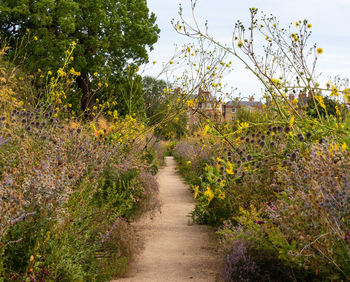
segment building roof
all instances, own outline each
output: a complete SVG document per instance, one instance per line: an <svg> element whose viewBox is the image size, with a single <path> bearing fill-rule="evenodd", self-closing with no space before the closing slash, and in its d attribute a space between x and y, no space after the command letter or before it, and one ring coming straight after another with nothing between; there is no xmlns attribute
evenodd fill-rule
<svg viewBox="0 0 350 282"><path fill-rule="evenodd" d="M225 105L230 107L239 106L257 107L261 107L263 105L262 102L258 101L239 101L241 102L234 101L230 101L225 104Z"/></svg>

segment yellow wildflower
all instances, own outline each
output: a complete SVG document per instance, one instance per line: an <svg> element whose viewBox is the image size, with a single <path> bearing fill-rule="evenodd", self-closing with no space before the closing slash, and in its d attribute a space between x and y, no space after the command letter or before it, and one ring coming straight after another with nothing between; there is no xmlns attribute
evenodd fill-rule
<svg viewBox="0 0 350 282"><path fill-rule="evenodd" d="M324 103L323 97L322 96L318 94L319 95L315 95L315 99L319 102L321 107L324 109L326 109L326 107Z"/></svg>
<svg viewBox="0 0 350 282"><path fill-rule="evenodd" d="M231 163L232 162L227 161L229 162L227 162L228 168L226 168L226 172L231 175L235 174L234 173L233 167Z"/></svg>
<svg viewBox="0 0 350 282"><path fill-rule="evenodd" d="M344 142L341 147L343 153L347 148L347 144Z"/></svg>
<svg viewBox="0 0 350 282"><path fill-rule="evenodd" d="M205 126L203 131L203 135L204 137L207 133L210 127L207 123L206 126Z"/></svg>
<svg viewBox="0 0 350 282"><path fill-rule="evenodd" d="M204 193L204 197L205 195L208 199L208 205L214 197L214 194L211 189L209 185L208 187L207 185L206 190Z"/></svg>
<svg viewBox="0 0 350 282"><path fill-rule="evenodd" d="M322 54L323 53L323 49L321 48L317 48L317 50L316 50L318 54Z"/></svg>
<svg viewBox="0 0 350 282"><path fill-rule="evenodd" d="M292 128L294 123L294 116L292 115L290 120L289 123L290 128Z"/></svg>
<svg viewBox="0 0 350 282"><path fill-rule="evenodd" d="M271 81L275 86L279 85L280 83L281 82L277 79L272 78Z"/></svg>
<svg viewBox="0 0 350 282"><path fill-rule="evenodd" d="M38 37L36 36L34 36L34 40L37 41L38 39Z"/></svg>
<svg viewBox="0 0 350 282"><path fill-rule="evenodd" d="M238 45L239 49L240 48L243 46L243 42L240 40L237 45Z"/></svg>
<svg viewBox="0 0 350 282"><path fill-rule="evenodd" d="M194 198L195 200L198 196L199 192L199 186L197 185L195 186L194 187Z"/></svg>
<svg viewBox="0 0 350 282"><path fill-rule="evenodd" d="M225 199L226 196L224 192L220 190L219 191L218 198L222 200Z"/></svg>
<svg viewBox="0 0 350 282"><path fill-rule="evenodd" d="M58 76L66 76L66 72L64 72L62 68L59 68L57 72Z"/></svg>

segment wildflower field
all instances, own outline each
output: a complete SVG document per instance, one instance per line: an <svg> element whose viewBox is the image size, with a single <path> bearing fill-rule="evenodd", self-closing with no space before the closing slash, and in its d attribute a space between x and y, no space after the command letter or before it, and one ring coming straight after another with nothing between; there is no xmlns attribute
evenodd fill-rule
<svg viewBox="0 0 350 282"><path fill-rule="evenodd" d="M148 58L147 53L157 41L159 32L154 14L149 12L146 1L95 1L84 4L68 0L54 8L47 0L0 4L0 281L107 281L122 276L132 268L135 256L142 252L143 243L132 224L142 216L160 211L156 174L166 155L175 156L180 174L189 184L196 206L190 215L195 223L214 226L217 231L217 249L222 257L221 278L226 281L350 281L350 93L349 78L336 77L323 84L318 81L316 66L324 51L321 46L309 44L312 26L307 20L299 20L283 28L275 17L258 13L258 9L250 8L250 24L246 27L239 20L233 29L232 46L223 45L210 34L207 23L202 31L195 18L196 0L190 0L194 23L189 22L180 6L179 19L171 21L174 31L194 41L184 46L163 66L159 77L147 76ZM236 63L242 64L262 85L264 94L256 109L245 107L226 92L223 78L229 74ZM160 79L161 74L170 76L182 66L184 71L170 82ZM262 55L256 52L256 34L263 38ZM225 118L226 106L232 106L230 119Z"/></svg>

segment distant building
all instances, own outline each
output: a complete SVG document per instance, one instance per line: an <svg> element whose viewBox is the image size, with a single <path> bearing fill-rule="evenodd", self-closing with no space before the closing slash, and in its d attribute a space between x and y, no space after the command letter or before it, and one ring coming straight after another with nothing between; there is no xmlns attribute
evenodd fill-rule
<svg viewBox="0 0 350 282"><path fill-rule="evenodd" d="M244 108L245 108L252 111L255 110L261 109L263 105L260 101L254 101L254 97L250 96L248 101L230 101L225 104L222 106L223 110L222 109L223 117L223 121L229 122L233 120L235 117L239 109Z"/></svg>
<svg viewBox="0 0 350 282"><path fill-rule="evenodd" d="M202 113L208 118L216 122L222 122L223 118L222 109L222 103L215 98L209 91L204 90L200 88L197 96L192 97L196 102L193 108L190 108L188 114L188 125L191 126L198 123L202 115L197 112L199 111Z"/></svg>

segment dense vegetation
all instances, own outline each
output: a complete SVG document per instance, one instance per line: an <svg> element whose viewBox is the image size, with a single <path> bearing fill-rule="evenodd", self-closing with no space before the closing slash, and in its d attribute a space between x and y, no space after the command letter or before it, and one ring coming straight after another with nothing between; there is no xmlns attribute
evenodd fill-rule
<svg viewBox="0 0 350 282"><path fill-rule="evenodd" d="M311 24L306 21L299 21L287 28L280 27L276 18L272 16L257 16L257 8L251 8L251 23L248 34L241 21L236 24L231 48L222 45L209 34L201 31L199 25L190 25L183 17L181 22L174 22L174 27L178 32L200 40L209 41L241 61L265 86L266 103L261 110L240 109L232 123L216 123L208 118L204 110L196 108L204 119L191 136L178 142L172 152L178 160L180 171L191 185L197 203L192 215L195 222L217 226L221 241L220 247L224 254L224 267L222 274L225 281L346 281L350 279L350 251L349 247L350 223L349 211L350 205L350 189L349 180L350 158L349 150L350 122L349 110L350 94L347 80L336 79L321 87L316 78L315 65L324 50L316 45L307 50L307 41L311 34ZM254 52L256 33L262 34L266 39L265 52L261 57ZM196 1L192 1L194 11Z"/></svg>
<svg viewBox="0 0 350 282"><path fill-rule="evenodd" d="M158 187L154 177L162 160L162 150L149 123L144 102L145 91L141 76L137 74L137 67L148 60L147 50L157 41L159 30L155 23L155 15L149 12L145 1L55 1L1 1L0 9L0 173L0 281L107 281L128 271L131 258L140 251L142 244L130 223L146 211L153 211L160 207L157 198Z"/></svg>

